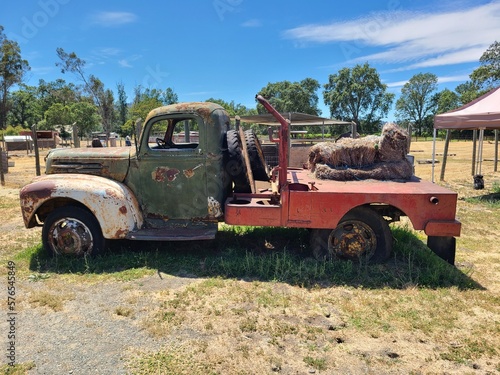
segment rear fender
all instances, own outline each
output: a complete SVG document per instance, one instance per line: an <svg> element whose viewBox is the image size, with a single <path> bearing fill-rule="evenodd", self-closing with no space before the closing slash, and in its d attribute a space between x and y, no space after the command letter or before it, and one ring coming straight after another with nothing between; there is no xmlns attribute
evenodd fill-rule
<svg viewBox="0 0 500 375"><path fill-rule="evenodd" d="M77 202L87 208L97 219L101 227L104 237L108 239L118 239L125 238L128 233L142 227L143 219L139 205L132 191L122 183L98 176L73 174L54 174L36 178L33 182L22 188L20 192L20 202L24 223L27 228L37 226L37 217L44 216L55 207L73 202Z"/></svg>

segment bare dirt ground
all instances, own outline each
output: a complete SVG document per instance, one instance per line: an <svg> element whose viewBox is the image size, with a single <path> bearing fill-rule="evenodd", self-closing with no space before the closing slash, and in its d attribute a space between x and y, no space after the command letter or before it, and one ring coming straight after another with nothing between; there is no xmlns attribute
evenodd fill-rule
<svg viewBox="0 0 500 375"><path fill-rule="evenodd" d="M453 287L430 289L413 282L400 289L376 288L369 290L349 285L335 285L308 289L283 283L222 279L203 279L180 273L144 272L140 277L105 275L38 273L34 264L21 256L26 249L40 244L40 229L24 229L17 200L19 189L35 175L34 157L23 153L11 154L9 160L16 163L5 176L6 184L0 188L0 259L4 266L10 261L16 262L16 362L17 368L1 367L6 373L29 374L206 374L489 374L500 373L500 284L499 207L471 203L467 198L489 194L500 181L500 173L493 171L493 144L486 142L482 167L485 183L484 191L474 190L471 172L472 142L451 142L445 181L439 182L441 163L436 164L434 174L437 182L459 193L458 217L463 222L463 232L457 243L457 267L467 273L479 287L463 290ZM426 163L431 157L432 142L414 142L411 147L415 160L415 175L425 179L432 179L432 165ZM3 349L0 364L8 363L5 349L8 344L7 267L1 267L2 293L0 334ZM438 141L437 152L442 153L443 143Z"/></svg>

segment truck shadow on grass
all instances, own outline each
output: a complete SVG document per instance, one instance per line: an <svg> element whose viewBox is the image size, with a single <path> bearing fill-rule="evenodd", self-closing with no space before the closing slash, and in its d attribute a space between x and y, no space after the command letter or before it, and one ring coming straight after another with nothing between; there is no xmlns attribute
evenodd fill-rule
<svg viewBox="0 0 500 375"><path fill-rule="evenodd" d="M133 279L149 274L153 271L178 277L203 278L217 277L264 281L276 281L304 287L328 287L340 285L368 288L388 288L401 289L411 287L439 288L446 287L455 287L463 289L485 289L471 278L473 267L452 267L433 253L409 230L402 228L393 228L394 255L384 264L371 264L341 260L318 261L310 256L308 231L304 229L280 228L224 227L215 240L198 242L159 242L113 241L105 252L94 257L77 258L69 256L50 257L41 246L34 248L30 260L30 270L37 273L78 274L109 274L118 279Z"/></svg>

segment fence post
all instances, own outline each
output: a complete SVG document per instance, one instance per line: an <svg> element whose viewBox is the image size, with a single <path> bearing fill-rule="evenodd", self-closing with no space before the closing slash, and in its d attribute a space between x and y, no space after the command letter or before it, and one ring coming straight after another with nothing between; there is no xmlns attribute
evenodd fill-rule
<svg viewBox="0 0 500 375"><path fill-rule="evenodd" d="M5 186L5 181L3 168L3 150L1 146L0 148L0 180L1 186Z"/></svg>
<svg viewBox="0 0 500 375"><path fill-rule="evenodd" d="M74 147L76 148L80 148L80 140L78 136L78 127L76 122L72 124L73 139Z"/></svg>
<svg viewBox="0 0 500 375"><path fill-rule="evenodd" d="M443 156L443 160L441 168L440 181L444 181L446 164L447 160L448 151L449 147L449 144L451 136L451 130L449 129L447 129Z"/></svg>
<svg viewBox="0 0 500 375"><path fill-rule="evenodd" d="M35 158L36 168L36 175L39 176L41 175L40 167L39 152L37 135L36 129L37 131L36 124L32 126L32 131L34 143Z"/></svg>

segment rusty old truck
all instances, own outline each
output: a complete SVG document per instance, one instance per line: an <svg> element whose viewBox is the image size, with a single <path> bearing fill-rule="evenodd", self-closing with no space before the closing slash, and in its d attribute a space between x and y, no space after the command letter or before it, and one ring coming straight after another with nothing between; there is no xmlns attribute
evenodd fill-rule
<svg viewBox="0 0 500 375"><path fill-rule="evenodd" d="M406 182L369 180L343 182L317 179L306 169L288 167L289 122L278 113L267 100L258 95L257 99L279 122L279 130L271 137L279 151L279 163L270 170L266 164L259 140L251 130L232 129L227 112L221 106L211 103L182 103L161 107L151 111L144 121L135 147L52 149L46 158L46 174L37 178L20 190L20 203L26 228L41 226L43 247L54 254L94 254L104 249L108 240L121 239L144 241L178 241L215 239L220 221L232 225L310 228L311 252L318 258L364 259L379 262L390 257L393 240L389 224L406 215L414 229L426 232L428 248L453 265L455 256L456 237L460 235L461 225L456 219L457 194L438 185L413 176Z"/></svg>

